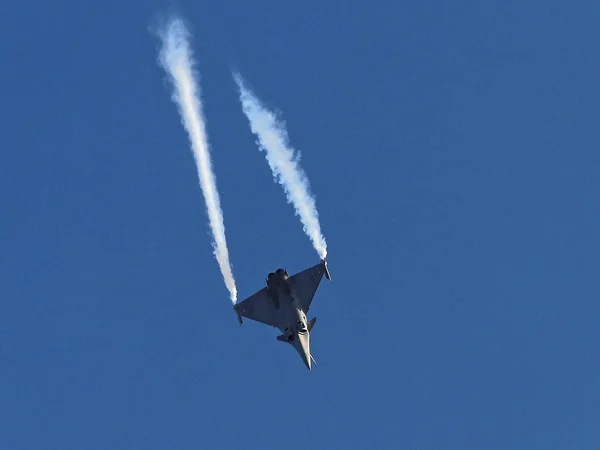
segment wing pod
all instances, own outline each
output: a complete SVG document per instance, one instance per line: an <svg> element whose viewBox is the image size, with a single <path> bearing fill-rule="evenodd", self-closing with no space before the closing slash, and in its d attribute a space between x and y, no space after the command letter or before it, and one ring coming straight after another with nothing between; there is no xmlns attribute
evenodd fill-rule
<svg viewBox="0 0 600 450"><path fill-rule="evenodd" d="M240 316L239 312L237 308L237 305L234 305L233 308L237 316L238 321L241 327L242 326L242 322L243 323L241 315Z"/></svg>
<svg viewBox="0 0 600 450"><path fill-rule="evenodd" d="M322 262L324 266L325 275L328 280L331 281L331 277L329 272L327 262L324 260L322 260Z"/></svg>

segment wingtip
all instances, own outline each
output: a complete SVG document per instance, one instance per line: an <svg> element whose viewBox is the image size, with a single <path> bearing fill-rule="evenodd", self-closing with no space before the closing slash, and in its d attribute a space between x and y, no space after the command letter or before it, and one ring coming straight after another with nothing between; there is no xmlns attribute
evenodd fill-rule
<svg viewBox="0 0 600 450"><path fill-rule="evenodd" d="M327 261L324 259L323 258L322 263L324 267L325 275L328 280L331 281L331 276L328 267Z"/></svg>
<svg viewBox="0 0 600 450"><path fill-rule="evenodd" d="M233 306L233 310L235 311L240 327L241 327L243 322L242 319L242 318L237 308L237 304L234 304Z"/></svg>

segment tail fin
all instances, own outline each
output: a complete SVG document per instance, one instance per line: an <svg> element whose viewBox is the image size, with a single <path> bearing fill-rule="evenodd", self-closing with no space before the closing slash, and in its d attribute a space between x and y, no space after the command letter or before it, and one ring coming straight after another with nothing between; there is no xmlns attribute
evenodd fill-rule
<svg viewBox="0 0 600 450"><path fill-rule="evenodd" d="M315 317L309 321L307 325L308 331L310 332L314 326L316 322L316 317Z"/></svg>

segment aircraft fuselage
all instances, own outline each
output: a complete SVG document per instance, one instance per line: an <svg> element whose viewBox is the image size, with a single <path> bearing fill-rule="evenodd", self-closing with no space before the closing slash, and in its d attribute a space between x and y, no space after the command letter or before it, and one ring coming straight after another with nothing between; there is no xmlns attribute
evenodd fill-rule
<svg viewBox="0 0 600 450"><path fill-rule="evenodd" d="M290 343L298 352L302 358L305 364L310 370L311 366L310 343L310 333L307 326L306 315L296 298L293 287L289 281L289 276L284 269L278 269L275 273L270 273L267 279L268 294L275 308L278 326L282 333L278 339L282 341Z"/></svg>
<svg viewBox="0 0 600 450"><path fill-rule="evenodd" d="M275 308L280 325L278 327L286 337L292 336L297 332L307 331L305 314L296 298L293 288L290 284L289 280L289 276L283 268L274 273L270 273L267 279L268 294Z"/></svg>

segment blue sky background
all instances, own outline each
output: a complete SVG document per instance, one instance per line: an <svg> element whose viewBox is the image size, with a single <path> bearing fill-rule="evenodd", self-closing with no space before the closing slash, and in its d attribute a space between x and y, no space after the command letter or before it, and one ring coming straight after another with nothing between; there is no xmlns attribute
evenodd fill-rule
<svg viewBox="0 0 600 450"><path fill-rule="evenodd" d="M157 58L159 42L148 30L172 5L166 1L4 1L0 18L2 148L0 152L0 450L220 449L596 449L600 447L600 307L599 8L596 2L485 2L181 1L175 5L191 26L228 242L241 299L263 287L266 274L280 265L295 273L319 260L257 147L240 107L230 69L236 67L267 106L283 111L293 146L301 151L328 243L332 283L322 283L310 313L318 317L311 344L318 366L309 373L293 350L275 340L276 330L247 321L239 328L211 248L205 208L187 138Z"/></svg>

